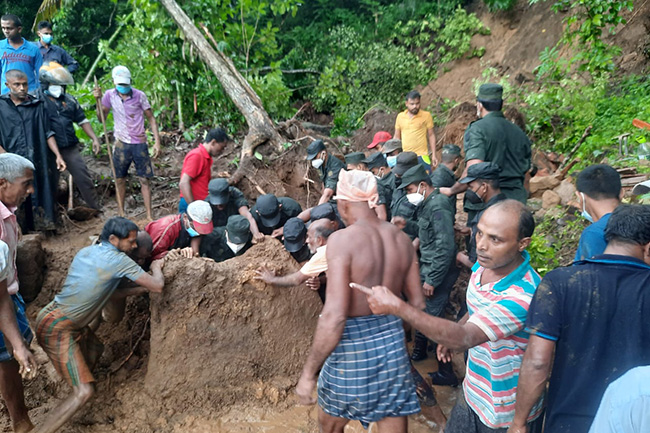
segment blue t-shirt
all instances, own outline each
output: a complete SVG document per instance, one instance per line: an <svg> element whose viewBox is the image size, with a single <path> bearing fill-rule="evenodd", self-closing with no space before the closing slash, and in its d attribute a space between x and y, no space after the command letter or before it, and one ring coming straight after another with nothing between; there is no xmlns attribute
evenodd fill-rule
<svg viewBox="0 0 650 433"><path fill-rule="evenodd" d="M650 327L647 322L650 315L650 266L633 257L614 255L599 255L593 258L580 261L569 267L559 268L548 273L541 281L530 305L526 325L530 333L556 342L555 357L548 388L545 431L555 433L584 433L588 432L607 386L631 368L650 364Z"/></svg>
<svg viewBox="0 0 650 433"><path fill-rule="evenodd" d="M28 78L28 91L31 93L35 92L39 86L38 74L43 62L42 56L36 44L29 42L23 38L23 44L16 49L10 45L8 39L0 40L0 58L1 74L0 79L1 81L0 94L5 94L10 92L5 83L6 82L5 75L8 70L16 69L25 73Z"/></svg>
<svg viewBox="0 0 650 433"><path fill-rule="evenodd" d="M79 326L84 326L103 308L124 276L134 281L145 273L132 259L108 242L103 243L86 247L78 252L70 266L67 277L59 294L55 296L54 301L67 317L71 319Z"/></svg>
<svg viewBox="0 0 650 433"><path fill-rule="evenodd" d="M592 224L583 230L579 242L574 261L577 261L589 258L603 253L607 245L605 238L605 230L610 217L612 213L608 213Z"/></svg>

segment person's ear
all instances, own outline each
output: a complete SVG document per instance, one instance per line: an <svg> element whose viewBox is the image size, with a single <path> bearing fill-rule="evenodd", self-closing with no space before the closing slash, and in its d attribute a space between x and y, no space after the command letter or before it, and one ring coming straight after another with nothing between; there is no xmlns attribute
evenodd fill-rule
<svg viewBox="0 0 650 433"><path fill-rule="evenodd" d="M643 250L643 260L646 264L650 265L650 243L646 244L647 245L642 246Z"/></svg>
<svg viewBox="0 0 650 433"><path fill-rule="evenodd" d="M113 246L117 247L119 243L119 239L116 235L112 234L111 234L108 239L109 243L111 243Z"/></svg>
<svg viewBox="0 0 650 433"><path fill-rule="evenodd" d="M0 178L0 189L5 188L9 183L6 179L2 178Z"/></svg>
<svg viewBox="0 0 650 433"><path fill-rule="evenodd" d="M519 252L523 252L530 244L532 239L531 237L526 237L519 240L519 244L518 248Z"/></svg>

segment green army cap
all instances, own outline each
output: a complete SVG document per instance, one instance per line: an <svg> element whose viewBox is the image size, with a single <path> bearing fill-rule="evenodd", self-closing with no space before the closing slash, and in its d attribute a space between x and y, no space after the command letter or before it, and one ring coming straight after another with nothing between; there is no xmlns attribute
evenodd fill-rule
<svg viewBox="0 0 650 433"><path fill-rule="evenodd" d="M365 154L362 152L353 152L346 155L345 156L345 160L346 164L353 164L355 165L361 163L365 158Z"/></svg>
<svg viewBox="0 0 650 433"><path fill-rule="evenodd" d="M362 161L367 165L368 169L383 167L387 167L388 165L385 158L384 154L379 152L375 152Z"/></svg>
<svg viewBox="0 0 650 433"><path fill-rule="evenodd" d="M480 86L477 98L480 101L487 101L485 102L494 101L502 101L503 88L501 85L493 83L487 83Z"/></svg>
<svg viewBox="0 0 650 433"><path fill-rule="evenodd" d="M464 183L469 183L477 179L484 179L488 180L493 179L498 179L501 169L496 163L490 162L483 162L472 165L467 168L467 176L459 180L459 183L466 184Z"/></svg>
<svg viewBox="0 0 650 433"><path fill-rule="evenodd" d="M241 215L233 215L228 218L227 222L226 229L228 236L228 240L233 243L238 244L242 244L247 242L251 238L250 225L248 219Z"/></svg>
<svg viewBox="0 0 650 433"><path fill-rule="evenodd" d="M408 185L428 180L429 176L426 170L423 165L417 164L416 166L412 167L406 171L402 177L402 182L398 188L399 189L405 189Z"/></svg>
<svg viewBox="0 0 650 433"><path fill-rule="evenodd" d="M442 151L443 154L451 155L456 156L460 156L461 154L461 150L459 146L452 144L447 144L443 146Z"/></svg>

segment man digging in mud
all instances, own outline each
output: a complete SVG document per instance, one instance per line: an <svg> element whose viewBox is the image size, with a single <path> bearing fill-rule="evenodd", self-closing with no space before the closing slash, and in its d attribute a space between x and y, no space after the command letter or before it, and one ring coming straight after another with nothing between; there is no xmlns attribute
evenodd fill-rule
<svg viewBox="0 0 650 433"><path fill-rule="evenodd" d="M376 180L372 173L353 170L340 172L336 198L341 216L348 228L333 233L329 238L327 250L328 295L317 326L312 347L296 390L300 404L313 404L316 400L312 397L319 369L318 386L319 420L320 431L328 433L343 432L348 420L359 420L365 428L371 422L376 422L380 432L407 432L407 416L420 411L405 344L405 338L401 320L392 315L373 315L363 294L349 288L351 282L370 286L382 283L399 295L405 293L411 305L420 310L425 308L415 252L408 238L395 225L379 220L372 208L378 200Z"/></svg>
<svg viewBox="0 0 650 433"><path fill-rule="evenodd" d="M138 228L133 222L121 217L114 217L107 221L102 231L99 244L84 248L78 252L69 268L68 275L60 292L53 301L41 310L36 320L36 332L38 341L58 372L73 387L73 393L51 412L44 424L38 429L38 433L53 433L69 420L94 394L94 379L91 369L102 353L103 346L87 325L92 322L112 296L116 295L115 290L124 276L137 283L138 287L121 289L119 296L126 295L122 291L129 290L131 294L140 294L146 291L160 293L165 282L162 272L162 260L156 260L151 265L152 275L145 272L127 254L137 247L136 239Z"/></svg>

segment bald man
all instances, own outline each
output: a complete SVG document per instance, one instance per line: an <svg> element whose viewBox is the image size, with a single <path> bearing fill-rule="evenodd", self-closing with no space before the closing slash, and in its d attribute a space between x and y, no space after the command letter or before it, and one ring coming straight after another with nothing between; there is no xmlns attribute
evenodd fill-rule
<svg viewBox="0 0 650 433"><path fill-rule="evenodd" d="M460 398L452 411L445 430L446 433L470 433L503 432L513 421L519 370L528 341L529 335L524 329L528 309L540 278L530 264L530 257L525 250L530 243L535 225L533 217L523 204L515 200L505 200L492 206L485 211L478 224L476 238L478 262L474 265L467 292L468 314L458 323L429 315L406 304L385 287L359 288L367 295L371 310L376 314L391 314L400 317L438 343L438 358L443 361L451 361L451 350L461 352L469 350L466 377L463 383L464 398ZM533 433L541 431L542 399L538 399L528 415L528 432Z"/></svg>

